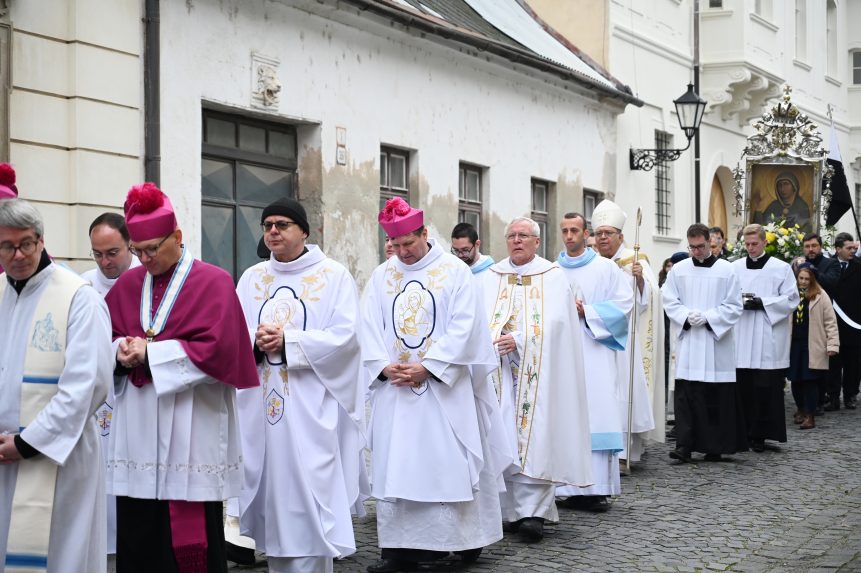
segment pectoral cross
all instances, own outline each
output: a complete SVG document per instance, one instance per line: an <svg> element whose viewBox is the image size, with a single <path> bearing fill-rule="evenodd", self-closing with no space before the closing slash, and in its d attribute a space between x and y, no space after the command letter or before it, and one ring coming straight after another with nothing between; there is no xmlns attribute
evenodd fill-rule
<svg viewBox="0 0 861 573"><path fill-rule="evenodd" d="M148 343L153 342L153 341L155 334L153 330L151 329L147 329L146 333L146 339Z"/></svg>

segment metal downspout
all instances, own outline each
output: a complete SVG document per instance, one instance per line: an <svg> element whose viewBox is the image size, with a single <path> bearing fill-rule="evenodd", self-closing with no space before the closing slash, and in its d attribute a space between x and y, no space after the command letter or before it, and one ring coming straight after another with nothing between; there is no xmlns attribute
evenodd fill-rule
<svg viewBox="0 0 861 573"><path fill-rule="evenodd" d="M160 185L160 30L160 5L159 0L145 0L144 30L144 114L145 128L144 135L145 155L144 160L145 180Z"/></svg>

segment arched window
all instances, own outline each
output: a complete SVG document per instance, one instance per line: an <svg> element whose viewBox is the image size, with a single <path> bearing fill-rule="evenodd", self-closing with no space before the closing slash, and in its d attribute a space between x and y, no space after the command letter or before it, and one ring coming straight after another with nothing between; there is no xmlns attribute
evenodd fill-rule
<svg viewBox="0 0 861 573"><path fill-rule="evenodd" d="M807 57L807 0L795 0L795 59L799 61L806 61Z"/></svg>

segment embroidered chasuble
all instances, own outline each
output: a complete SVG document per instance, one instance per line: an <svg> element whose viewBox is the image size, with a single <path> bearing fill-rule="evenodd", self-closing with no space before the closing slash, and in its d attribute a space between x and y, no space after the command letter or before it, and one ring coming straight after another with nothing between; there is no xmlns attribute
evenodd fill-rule
<svg viewBox="0 0 861 573"><path fill-rule="evenodd" d="M431 239L427 255L409 266L394 256L375 269L367 285L363 303L362 352L372 409L368 432L373 467L372 494L378 499L377 514L380 547L444 550L462 550L485 546L502 538L499 496L502 472L512 461L497 402L487 376L497 363L471 271L460 259L445 252ZM421 363L432 375L418 387L397 387L377 377L391 363Z"/></svg>
<svg viewBox="0 0 861 573"><path fill-rule="evenodd" d="M767 370L789 368L789 360L791 326L790 317L800 301L795 277L791 267L786 263L768 255L762 255L767 258L762 268L748 268L749 258L740 259L732 263L739 280L741 293L751 293L762 300L763 310L744 310L735 327L736 351L736 364L738 368Z"/></svg>
<svg viewBox="0 0 861 573"><path fill-rule="evenodd" d="M362 449L365 445L363 430L364 389L359 384L360 350L357 336L358 298L355 283L345 267L326 257L317 246L307 245L307 252L294 261L283 263L271 258L244 271L237 288L252 348L259 323L281 325L284 333L284 353L261 354L258 369L262 387L240 390L237 394L244 466L243 490L240 499L240 533L254 539L257 549L272 557L345 556L356 552L350 508L368 496Z"/></svg>
<svg viewBox="0 0 861 573"><path fill-rule="evenodd" d="M647 439L663 443L665 439L665 406L663 328L664 320L656 274L652 271L647 255L640 252L637 259L643 268L644 285L642 293L638 291L636 345L627 344L626 352L617 354L618 369L621 375L619 379L623 425L627 432L628 405L628 389L630 385L630 353L635 352L633 434L643 434ZM632 292L634 288L632 270L635 252L623 245L613 257L614 262L628 275ZM632 460L639 459L634 451ZM629 341L634 335L629 332Z"/></svg>
<svg viewBox="0 0 861 573"><path fill-rule="evenodd" d="M105 572L105 498L102 465L99 458L98 433L93 413L105 397L113 363L110 345L110 321L102 298L76 274L52 263L30 278L19 294L8 285L6 275L0 275L0 317L4 326L0 334L0 363L5 367L0 374L0 432L21 433L21 438L41 454L0 468L0 562L6 572L35 571L62 572L71 564L85 571ZM82 530L89 532L85 540L68 532ZM40 484L38 489L27 493L28 486ZM40 495L47 494L47 508ZM42 478L51 475L50 484Z"/></svg>
<svg viewBox="0 0 861 573"><path fill-rule="evenodd" d="M522 268L512 267L509 257L497 263L484 275L483 284L485 307L488 313L491 337L495 339L505 334L513 334L518 350L503 356L498 356L491 377L509 433L510 446L516 453L516 464L519 472L531 478L557 483L585 486L592 484L590 432L580 328L572 291L567 278L558 266L540 257L536 257Z"/></svg>

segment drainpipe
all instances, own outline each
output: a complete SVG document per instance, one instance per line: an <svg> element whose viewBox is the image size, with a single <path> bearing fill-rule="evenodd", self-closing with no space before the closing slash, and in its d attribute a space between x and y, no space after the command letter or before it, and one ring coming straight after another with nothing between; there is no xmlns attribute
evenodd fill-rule
<svg viewBox="0 0 861 573"><path fill-rule="evenodd" d="M160 37L160 9L159 0L145 0L144 29L144 85L145 155L144 159L145 181L160 184Z"/></svg>
<svg viewBox="0 0 861 573"><path fill-rule="evenodd" d="M693 27L694 43L693 81L694 85L694 91L700 95L700 51L699 47L700 33L700 23L699 0L693 0L694 12L694 23ZM702 124L695 134L694 147L694 166L695 188L695 202L694 221L698 222L702 222L700 217L701 211L701 184L700 161L700 133L702 129Z"/></svg>

